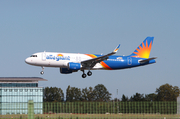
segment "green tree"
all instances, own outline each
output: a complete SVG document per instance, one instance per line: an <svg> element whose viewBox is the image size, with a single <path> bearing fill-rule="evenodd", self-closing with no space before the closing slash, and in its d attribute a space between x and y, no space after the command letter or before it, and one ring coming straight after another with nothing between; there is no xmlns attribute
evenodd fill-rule
<svg viewBox="0 0 180 119"><path fill-rule="evenodd" d="M145 101L144 94L136 93L137 94L133 95L133 98L131 95L130 101Z"/></svg>
<svg viewBox="0 0 180 119"><path fill-rule="evenodd" d="M165 85L162 85L158 88L156 90L157 96L157 100L160 101L176 101L176 100L180 93L179 87L176 86L172 87L174 86L167 84L163 84Z"/></svg>
<svg viewBox="0 0 180 119"><path fill-rule="evenodd" d="M145 100L148 101L157 101L157 94L153 93L145 95Z"/></svg>
<svg viewBox="0 0 180 119"><path fill-rule="evenodd" d="M47 102L60 102L64 100L64 94L62 89L61 88L53 87L48 88L50 87L46 87L44 90L44 101Z"/></svg>
<svg viewBox="0 0 180 119"><path fill-rule="evenodd" d="M93 92L94 96L94 100L97 101L109 101L111 97L111 93L109 93L109 92L103 84L99 84L95 86Z"/></svg>
<svg viewBox="0 0 180 119"><path fill-rule="evenodd" d="M129 100L128 97L126 97L123 93L121 100L122 101L128 101Z"/></svg>
<svg viewBox="0 0 180 119"><path fill-rule="evenodd" d="M44 91L44 95L43 100L46 102L50 102L51 100L50 94L51 94L49 87L45 87Z"/></svg>
<svg viewBox="0 0 180 119"><path fill-rule="evenodd" d="M82 89L82 100L85 101L93 101L94 99L94 94L92 86L91 88L90 86L88 90L87 87L84 89Z"/></svg>
<svg viewBox="0 0 180 119"><path fill-rule="evenodd" d="M79 88L74 87L70 87L70 85L69 85L66 91L66 101L72 102L73 101L80 101L82 100L81 96L82 98L81 89Z"/></svg>
<svg viewBox="0 0 180 119"><path fill-rule="evenodd" d="M66 101L69 101L73 99L71 99L72 95L71 97L71 92L70 91L71 89L70 84L66 90Z"/></svg>

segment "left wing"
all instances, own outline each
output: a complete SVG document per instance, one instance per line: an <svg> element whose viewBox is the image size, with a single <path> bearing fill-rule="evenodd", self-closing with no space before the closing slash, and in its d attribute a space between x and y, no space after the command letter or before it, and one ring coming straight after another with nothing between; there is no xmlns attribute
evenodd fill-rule
<svg viewBox="0 0 180 119"><path fill-rule="evenodd" d="M116 53L118 50L120 46L120 43L114 50L114 51L106 55L105 55L95 58L87 60L81 62L82 68L82 69L86 69L86 68L90 69L94 67L97 63L101 63L100 62L108 59L109 57L107 56L110 56Z"/></svg>

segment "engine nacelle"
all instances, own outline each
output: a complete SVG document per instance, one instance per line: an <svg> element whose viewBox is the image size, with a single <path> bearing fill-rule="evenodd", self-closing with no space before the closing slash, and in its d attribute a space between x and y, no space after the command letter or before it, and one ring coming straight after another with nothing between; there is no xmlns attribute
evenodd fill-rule
<svg viewBox="0 0 180 119"><path fill-rule="evenodd" d="M60 73L65 74L69 74L75 72L76 72L81 68L81 64L79 63L69 62L68 64L68 68L60 68Z"/></svg>
<svg viewBox="0 0 180 119"><path fill-rule="evenodd" d="M69 68L60 68L60 73L65 74L69 74L73 72L74 71L67 69Z"/></svg>
<svg viewBox="0 0 180 119"><path fill-rule="evenodd" d="M69 70L79 70L81 68L81 64L79 63L69 62L68 65Z"/></svg>

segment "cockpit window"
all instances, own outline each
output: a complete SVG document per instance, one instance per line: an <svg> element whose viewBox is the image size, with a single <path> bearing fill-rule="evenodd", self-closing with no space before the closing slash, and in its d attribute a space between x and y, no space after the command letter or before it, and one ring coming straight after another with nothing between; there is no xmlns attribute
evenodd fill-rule
<svg viewBox="0 0 180 119"><path fill-rule="evenodd" d="M32 55L29 57L37 57L37 55Z"/></svg>

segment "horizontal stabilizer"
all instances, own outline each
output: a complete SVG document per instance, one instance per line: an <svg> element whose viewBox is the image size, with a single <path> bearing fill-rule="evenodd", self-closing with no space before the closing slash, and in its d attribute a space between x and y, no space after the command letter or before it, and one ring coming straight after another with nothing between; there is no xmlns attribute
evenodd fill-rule
<svg viewBox="0 0 180 119"><path fill-rule="evenodd" d="M149 61L157 58L158 57L151 57L153 58L149 58L144 60L139 61L139 63L145 63Z"/></svg>

